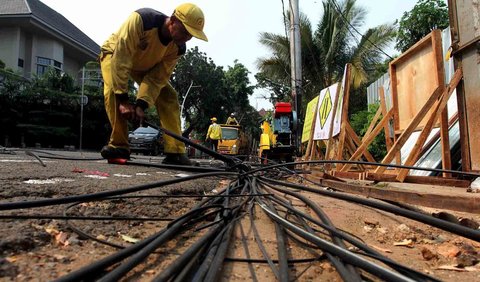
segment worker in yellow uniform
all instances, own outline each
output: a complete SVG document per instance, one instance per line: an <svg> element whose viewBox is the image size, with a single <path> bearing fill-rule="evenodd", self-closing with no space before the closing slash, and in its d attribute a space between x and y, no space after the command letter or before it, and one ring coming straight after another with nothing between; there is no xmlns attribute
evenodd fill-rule
<svg viewBox="0 0 480 282"><path fill-rule="evenodd" d="M217 122L217 118L212 116L211 120L211 124L208 129L206 137L206 141L210 141L212 145L212 150L217 151L218 149L218 144L221 139L222 141L222 132L221 127L220 125L215 122Z"/></svg>
<svg viewBox="0 0 480 282"><path fill-rule="evenodd" d="M229 125L239 125L239 124L235 117L235 113L231 113L229 117L227 119L226 124Z"/></svg>
<svg viewBox="0 0 480 282"><path fill-rule="evenodd" d="M110 139L107 145L102 148L101 154L104 159L121 158L129 159L130 153L128 139L127 120L142 123L145 116L144 111L149 107L155 107L160 118L160 123L162 127L181 136L179 103L177 93L168 82L178 60L186 51L186 42L195 37L207 42L207 38L203 31L204 23L204 15L201 9L192 3L186 3L178 6L170 16L150 8L143 8L133 12L121 26L118 31L110 36L101 47L100 61L104 85L105 108L112 128ZM164 151L166 156L163 162L168 164L191 165L192 163L185 154L185 143L164 134ZM138 85L135 105L129 103L127 94L129 78L133 79Z"/></svg>

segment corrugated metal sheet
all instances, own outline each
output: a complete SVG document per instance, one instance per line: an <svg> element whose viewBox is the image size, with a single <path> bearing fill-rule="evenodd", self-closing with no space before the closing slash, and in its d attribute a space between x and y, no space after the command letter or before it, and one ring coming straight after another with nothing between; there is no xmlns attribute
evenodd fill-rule
<svg viewBox="0 0 480 282"><path fill-rule="evenodd" d="M390 78L388 73L385 73L384 75L374 82L367 87L367 104L369 105L373 104L377 104L380 102L379 95L379 87L383 86L385 90L385 85L390 85Z"/></svg>

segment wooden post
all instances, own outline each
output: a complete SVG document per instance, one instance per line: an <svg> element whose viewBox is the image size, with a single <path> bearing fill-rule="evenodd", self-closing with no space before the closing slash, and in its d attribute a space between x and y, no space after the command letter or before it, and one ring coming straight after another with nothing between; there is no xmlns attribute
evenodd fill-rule
<svg viewBox="0 0 480 282"><path fill-rule="evenodd" d="M363 153L364 155L364 151L367 151L368 146L374 139L384 127L387 122L389 121L393 114L393 109L391 109L382 119L374 129L371 134L370 134L364 138L361 145L357 148L356 152L351 156L349 160L354 161L352 160L357 160ZM351 165L347 164L342 168L342 171L347 171Z"/></svg>
<svg viewBox="0 0 480 282"><path fill-rule="evenodd" d="M440 102L438 100L446 90L454 89L461 79L462 75L461 69L456 69L455 73L450 82L449 86L443 91L438 87L429 98L427 102L423 106L394 144L391 150L387 154L382 161L382 164L386 164L390 163L395 155L399 152L410 136L412 132L416 129L418 125L423 119L428 112L436 102ZM374 173L383 173L386 169L386 167L382 166L376 169Z"/></svg>
<svg viewBox="0 0 480 282"><path fill-rule="evenodd" d="M385 96L384 89L382 86L380 87L379 88L380 104L380 108L383 116L385 116L387 113L386 102ZM390 128L389 123L386 123L384 128L386 143L387 152L388 151L390 150L392 146L392 142L390 132Z"/></svg>
<svg viewBox="0 0 480 282"><path fill-rule="evenodd" d="M405 162L405 166L412 166L417 160L423 146L435 123L440 117L444 110L453 91L456 87L460 79L452 79L451 85L445 88L441 99L437 105L436 105L435 109L427 123L423 129L409 156ZM397 177L397 181L403 182L406 176L408 175L409 169L401 169ZM455 74L456 76L461 75L461 70L459 69Z"/></svg>

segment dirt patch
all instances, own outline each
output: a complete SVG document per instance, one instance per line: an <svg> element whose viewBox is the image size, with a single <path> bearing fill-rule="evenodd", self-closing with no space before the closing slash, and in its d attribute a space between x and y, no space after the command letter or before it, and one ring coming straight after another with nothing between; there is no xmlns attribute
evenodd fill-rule
<svg viewBox="0 0 480 282"><path fill-rule="evenodd" d="M0 215L37 215L39 219L0 219L2 234L0 241L0 281L47 281L55 279L118 251L120 247L128 246L157 232L166 227L170 220L186 213L207 196L227 185L229 181L218 176L149 189L109 200L1 211ZM376 250L402 264L445 281L480 281L480 270L477 263L479 257L480 243L389 213L310 193L302 193L322 208L337 228L360 239ZM67 160L45 160L45 167L31 157L20 153L16 155L0 155L0 197L2 203L67 197L144 185L185 176L188 172L133 166L108 165L104 160L77 161ZM277 277L265 258L263 247L272 261L279 258L274 224L258 206L254 206L250 216L245 216L234 231L223 268L221 280L228 281L252 280L256 278L260 281L276 281ZM341 281L340 277L319 249L303 248L298 241L287 239L289 263L289 276L300 281ZM196 239L205 234L205 230L199 227L198 231L184 233L161 248L141 266L126 277L124 281L149 281L159 273ZM302 203L290 196L280 195L296 208L313 216L313 212ZM456 216L480 222L480 215L450 212ZM78 218L67 221L50 217L66 215ZM142 157L143 161L160 162L160 158L150 158ZM438 213L443 211L424 209L428 213ZM356 252L355 247L346 244L348 248ZM98 154L83 154L92 158ZM252 263L241 261L248 257ZM204 165L213 164L205 160Z"/></svg>

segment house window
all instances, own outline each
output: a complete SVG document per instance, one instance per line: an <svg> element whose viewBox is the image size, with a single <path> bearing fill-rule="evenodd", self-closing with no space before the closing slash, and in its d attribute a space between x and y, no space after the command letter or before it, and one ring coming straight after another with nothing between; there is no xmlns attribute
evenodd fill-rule
<svg viewBox="0 0 480 282"><path fill-rule="evenodd" d="M41 76L42 75L47 71L49 67L53 67L57 72L61 72L62 70L62 63L58 61L52 59L41 57L37 57L37 75Z"/></svg>
<svg viewBox="0 0 480 282"><path fill-rule="evenodd" d="M18 64L17 62L18 67L19 67L23 68L24 66L24 60L20 58L18 58Z"/></svg>

